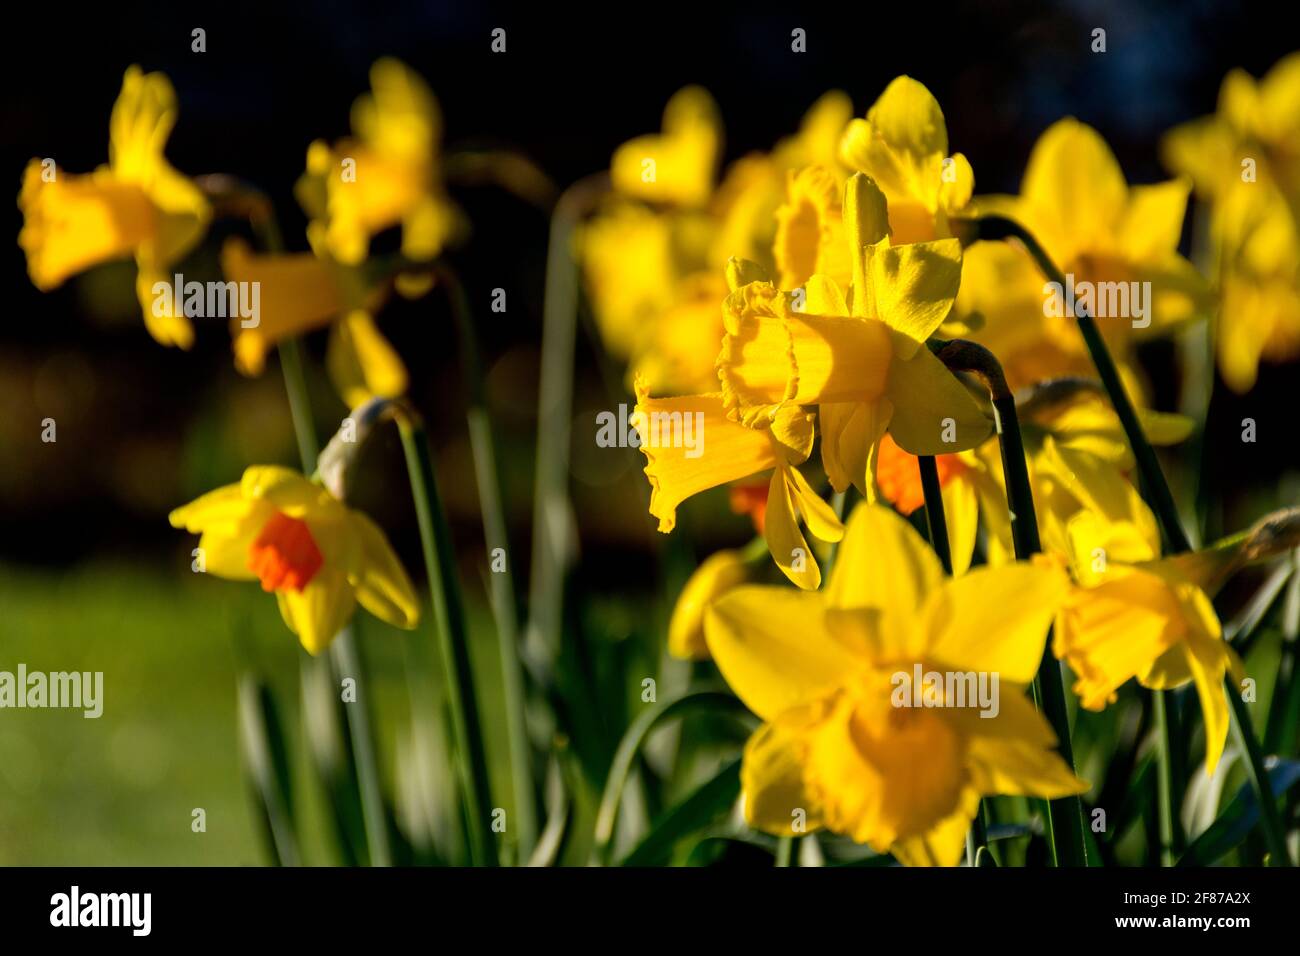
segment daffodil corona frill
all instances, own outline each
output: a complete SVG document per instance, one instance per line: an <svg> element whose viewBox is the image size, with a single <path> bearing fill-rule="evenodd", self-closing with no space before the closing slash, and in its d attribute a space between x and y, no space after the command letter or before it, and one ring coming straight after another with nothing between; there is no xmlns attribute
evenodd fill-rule
<svg viewBox="0 0 1300 956"><path fill-rule="evenodd" d="M1166 135L1163 145L1164 161L1174 171L1192 178L1198 197L1210 203L1210 232L1221 300L1215 338L1220 372L1233 391L1246 392L1254 385L1260 361L1283 362L1300 355L1300 207L1300 52L1279 60L1261 81L1238 69L1224 78L1216 114L1179 126Z"/></svg>
<svg viewBox="0 0 1300 956"><path fill-rule="evenodd" d="M171 167L162 153L177 116L175 91L163 73L144 73L138 66L128 68L110 119L109 163L86 175L70 174L46 160L32 159L24 172L19 204L25 221L19 236L33 283L43 291L53 289L75 274L111 260L133 255L138 267L136 289L147 330L161 344L190 348L194 334L190 320L174 305L164 309L153 292L155 283L171 281L169 269L200 242L211 217L211 207L198 187Z"/></svg>
<svg viewBox="0 0 1300 956"><path fill-rule="evenodd" d="M412 584L381 529L363 514L347 507L322 487L290 469L274 466L249 466L239 483L221 487L170 513L171 525L201 535L199 543L203 571L232 580L258 580L265 591L275 593L284 622L311 654L325 649L350 619L358 602L375 616L395 626L410 629L418 623L419 611Z"/></svg>
<svg viewBox="0 0 1300 956"><path fill-rule="evenodd" d="M402 254L416 261L431 261L462 226L461 214L445 195L439 161L441 115L434 95L419 75L397 60L384 57L371 67L371 92L356 100L350 118L354 136L332 146L318 139L309 146L306 172L297 185L298 199L312 218L308 231L313 247L350 266L366 258L372 236L400 225Z"/></svg>
<svg viewBox="0 0 1300 956"><path fill-rule="evenodd" d="M847 293L832 276L811 275L802 288L786 292L775 287L755 263L735 263L730 270L731 293L724 307L725 334L716 364L729 416L750 427L761 427L786 405L817 406L821 426L823 464L833 487L840 492L852 484L870 496L870 453L887 429L902 447L916 454L947 454L976 446L992 432L992 420L964 385L932 355L924 343L950 313L962 277L961 244L955 239L900 245L891 245L886 197L867 175L855 174L847 181L843 209L844 234L850 253L852 280Z"/></svg>
<svg viewBox="0 0 1300 956"><path fill-rule="evenodd" d="M839 541L844 529L833 511L817 494L797 467L809 458L814 442L813 416L793 404L779 410L765 429L752 429L729 419L721 393L652 399L643 380L638 380L634 423L640 438L639 447L648 459L644 469L651 486L650 514L659 519L659 530L668 533L675 527L677 506L697 493L755 475L770 473L762 530L774 561L795 585L815 590L822 581L817 561L798 524L800 515L815 538L829 542ZM679 440L688 421L695 435L704 439L693 448Z"/></svg>
<svg viewBox="0 0 1300 956"><path fill-rule="evenodd" d="M1210 315L1210 289L1188 260L1177 252L1191 183L1182 178L1152 185L1129 186L1110 148L1094 129L1073 119L1062 119L1046 129L1032 150L1019 196L977 196L972 202L972 213L1004 215L1029 229L1068 281L1072 291L1050 288L1025 250L1003 242L976 242L966 250L958 313L980 315L983 321L969 335L998 355L1013 389L1054 377L1091 373L1090 359L1067 304L1075 291L1092 296L1094 318L1114 357L1122 366L1131 362L1135 341L1168 332L1182 323Z"/></svg>
<svg viewBox="0 0 1300 956"><path fill-rule="evenodd" d="M826 590L811 594L779 587L741 586L720 597L706 612L705 631L709 651L731 688L764 723L746 745L742 770L745 816L751 826L785 837L824 827L912 865L956 865L981 796L1001 794L1056 798L1087 790L1055 751L1055 736L1024 693L1039 667L1048 628L1068 585L1065 574L1045 563L977 569L958 579L946 579L937 558L906 521L882 506L861 504L852 515ZM931 684L916 707L916 670L929 674L984 677L995 692L982 706Z"/></svg>

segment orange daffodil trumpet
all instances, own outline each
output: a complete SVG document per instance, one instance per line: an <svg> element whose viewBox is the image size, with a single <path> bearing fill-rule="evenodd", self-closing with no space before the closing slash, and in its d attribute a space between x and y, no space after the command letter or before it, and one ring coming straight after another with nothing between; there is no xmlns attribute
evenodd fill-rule
<svg viewBox="0 0 1300 956"><path fill-rule="evenodd" d="M199 535L205 571L230 580L258 580L265 591L275 593L284 622L311 654L324 650L351 618L357 602L383 621L404 629L415 628L420 612L411 582L381 529L365 515L346 506L326 489L290 469L274 466L249 466L240 482L212 491L170 513L170 524Z"/></svg>
<svg viewBox="0 0 1300 956"><path fill-rule="evenodd" d="M1039 667L1048 628L1069 584L1063 572L1046 563L975 569L960 579L946 579L935 555L906 521L879 505L861 504L852 515L826 590L812 593L777 587L741 586L726 593L706 611L705 633L709 651L731 688L764 723L746 745L742 770L745 818L752 826L784 837L824 827L912 865L955 865L963 851L965 835L982 796L1000 794L1058 798L1087 790L1055 751L1055 736L1023 692ZM950 689L969 686L982 675L997 697L981 708ZM916 672L957 677L921 688L913 685Z"/></svg>
<svg viewBox="0 0 1300 956"><path fill-rule="evenodd" d="M102 263L132 255L138 266L136 289L147 329L160 344L189 348L193 341L193 327L181 308L159 308L153 290L156 283L171 283L169 269L199 243L211 218L211 207L198 186L172 168L162 153L177 116L176 92L163 73L144 73L137 65L128 68L110 119L109 163L86 175L70 174L45 161L33 158L24 172L19 204L25 221L19 236L33 283L44 292L57 287L70 277Z"/></svg>

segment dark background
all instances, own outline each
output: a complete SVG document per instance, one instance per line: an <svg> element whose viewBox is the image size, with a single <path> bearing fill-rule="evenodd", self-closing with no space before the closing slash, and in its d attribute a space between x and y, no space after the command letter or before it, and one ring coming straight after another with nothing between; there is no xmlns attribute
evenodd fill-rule
<svg viewBox="0 0 1300 956"><path fill-rule="evenodd" d="M1070 113L1096 126L1112 145L1132 183L1159 180L1158 138L1169 126L1213 110L1221 77L1237 65L1258 76L1300 42L1272 5L1202 2L921 4L717 9L640 3L582 7L333 2L10 7L5 13L0 161L16 197L21 170L32 156L53 156L67 171L86 172L107 160L107 118L128 64L166 72L176 86L181 114L166 153L184 173L228 172L257 184L274 198L290 247L305 250L304 219L291 194L311 139L346 136L350 103L366 89L369 64L380 55L397 55L425 76L442 103L446 147L505 145L529 154L561 187L604 166L617 143L656 128L666 99L686 82L703 83L721 103L729 161L794 131L804 110L827 88L848 90L860 115L895 74L909 73L926 83L944 107L951 145L972 159L979 192L1015 191L1032 143L1049 123ZM225 323L202 324L193 352L164 349L147 337L131 288L132 266L106 267L44 295L30 285L20 249L12 241L3 256L6 313L0 323L0 561L67 566L93 555L142 558L190 547L165 524L166 510L259 460L293 462L296 457L275 362L259 381L244 380L232 370ZM488 186L452 190L474 225L469 241L451 255L481 313L514 539L527 548L546 220L542 213ZM467 550L480 546L452 329L443 301L438 295L386 309L380 324L409 363L414 401L428 414L457 534ZM1207 466L1192 465L1240 511L1296 464L1293 369L1265 366L1257 390L1242 400L1217 390L1209 427ZM575 481L584 543L631 555L657 540L636 485L639 466L630 459ZM419 553L403 495L372 493L371 505L412 562ZM319 370L324 334L308 341L319 431L345 414ZM588 346L584 346L576 409L608 407ZM1173 408L1172 349L1157 346L1149 356L1161 407ZM372 452L400 492L401 461L392 436L382 436ZM57 447L39 443L39 421L50 414L60 423ZM1239 420L1248 414L1259 422L1259 444L1241 445ZM491 288L508 290L507 314L486 311ZM507 29L507 54L490 53L489 34L497 26ZM808 53L790 52L790 30L807 29ZM1090 53L1092 28L1106 28L1108 53ZM192 53L190 30L207 30L207 53ZM8 234L16 238L21 219L11 205ZM218 246L208 241L199 268Z"/></svg>

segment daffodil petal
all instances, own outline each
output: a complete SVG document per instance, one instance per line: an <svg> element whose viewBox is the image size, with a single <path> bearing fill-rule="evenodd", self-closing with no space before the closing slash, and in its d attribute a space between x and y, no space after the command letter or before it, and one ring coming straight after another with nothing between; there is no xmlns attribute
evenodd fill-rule
<svg viewBox="0 0 1300 956"><path fill-rule="evenodd" d="M926 348L918 348L910 359L892 362L886 393L895 408L888 429L900 447L914 455L934 455L949 454L977 446L992 433L993 423L963 384Z"/></svg>
<svg viewBox="0 0 1300 956"><path fill-rule="evenodd" d="M313 655L318 654L328 646L351 618L355 605L355 596L344 572L340 569L326 565L320 569L302 591L284 590L276 592L280 610L286 624L298 637L304 648Z"/></svg>
<svg viewBox="0 0 1300 956"><path fill-rule="evenodd" d="M356 559L348 577L359 603L371 613L382 620L397 627L408 629L414 628L420 619L419 606L412 583L381 529L369 518L360 512L350 511L348 515L357 541Z"/></svg>
<svg viewBox="0 0 1300 956"><path fill-rule="evenodd" d="M729 686L756 715L770 723L786 711L838 685L860 665L860 661L821 627L822 602L819 594L783 587L746 585L727 592L710 606L705 615L705 632L709 651Z"/></svg>
<svg viewBox="0 0 1300 956"><path fill-rule="evenodd" d="M794 708L762 727L751 736L745 747L741 773L745 819L750 826L770 834L784 836L800 835L821 828L822 822L803 785L803 770L799 755L799 734L804 730L806 708Z"/></svg>
<svg viewBox="0 0 1300 956"><path fill-rule="evenodd" d="M829 607L850 608L874 607L906 617L914 616L923 605L928 594L938 588L945 577L937 557L907 521L888 508L878 505L858 504L850 517L826 591L826 602Z"/></svg>
<svg viewBox="0 0 1300 956"><path fill-rule="evenodd" d="M1070 581L1064 571L1054 566L1018 563L998 568L978 567L961 577L947 580L930 596L923 613L924 627L932 642L928 653L936 660L962 670L997 672L1002 680L1023 685L1033 680L1042 659L1048 630L1068 590Z"/></svg>
<svg viewBox="0 0 1300 956"><path fill-rule="evenodd" d="M800 529L791 491L788 465L778 465L771 476L764 520L764 535L773 559L785 575L798 586L806 590L815 590L820 586L821 576L815 557Z"/></svg>
<svg viewBox="0 0 1300 956"><path fill-rule="evenodd" d="M893 337L900 358L910 359L948 315L956 298L961 280L962 248L958 239L941 240L874 249L870 252L868 265L878 317L902 335Z"/></svg>

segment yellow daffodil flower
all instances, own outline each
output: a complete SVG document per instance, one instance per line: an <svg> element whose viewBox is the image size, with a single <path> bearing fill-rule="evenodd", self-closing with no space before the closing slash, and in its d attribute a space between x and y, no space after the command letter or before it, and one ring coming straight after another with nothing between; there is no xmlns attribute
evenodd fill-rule
<svg viewBox="0 0 1300 956"><path fill-rule="evenodd" d="M963 154L948 155L948 141L945 118L936 99L924 85L906 75L895 78L872 106L864 119L853 119L844 131L839 154L844 164L873 178L888 199L890 232L896 245L951 237L948 217L962 210L970 200L974 185L973 168Z"/></svg>
<svg viewBox="0 0 1300 956"><path fill-rule="evenodd" d="M1145 687L1164 691L1194 682L1203 713L1206 741L1206 772L1212 774L1225 747L1229 718L1223 683L1227 668L1241 669L1234 653L1223 639L1221 625L1203 585L1206 565L1190 554L1160 559L1146 543L1147 533L1124 522L1108 521L1084 510L1068 524L1073 568L1079 582L1062 606L1053 639L1053 654L1067 662L1077 678L1074 688L1082 707L1098 711L1117 699L1116 689L1133 677Z"/></svg>
<svg viewBox="0 0 1300 956"><path fill-rule="evenodd" d="M704 615L708 606L718 598L751 578L750 563L742 552L730 549L716 552L704 561L689 578L677 600L670 619L668 631L668 651L675 657L686 659L708 659L708 652L704 632Z"/></svg>
<svg viewBox="0 0 1300 956"><path fill-rule="evenodd" d="M202 535L199 542L206 572L232 580L258 580L265 591L275 593L284 622L312 655L324 650L350 619L358 602L375 616L395 626L408 629L415 627L420 613L412 584L381 529L362 513L349 508L323 488L290 469L274 466L252 466L245 471L240 482L210 492L169 514L171 526Z"/></svg>
<svg viewBox="0 0 1300 956"><path fill-rule="evenodd" d="M1137 535L1138 554L1117 555L1118 559L1140 560L1141 552L1159 548L1159 534L1154 517L1130 481L1134 460L1117 417L1096 386L1086 381L1058 380L1031 393L1021 404L1020 422L1043 551L1067 558L1071 552L1066 527L1074 516L1085 509L1103 521L1123 523ZM988 563L996 565L1015 560L999 443L995 436L976 449L935 457L947 526L954 573L961 575L970 565L981 519L987 530ZM881 496L905 515L925 505L916 456L906 453L887 434L880 444L876 461L876 482ZM1153 445L1166 445L1185 440L1194 423L1183 416L1138 409L1144 432Z"/></svg>
<svg viewBox="0 0 1300 956"><path fill-rule="evenodd" d="M229 240L222 250L222 271L231 281L260 284L260 315L258 324L248 328L238 316L230 321L236 368L245 375L261 375L267 352L282 341L328 325L331 330L325 362L334 385L349 408L356 408L372 397L397 398L406 392L408 377L404 363L375 324L372 313L383 297L348 294L341 268L316 254L254 254L242 240Z"/></svg>
<svg viewBox="0 0 1300 956"><path fill-rule="evenodd" d="M614 187L626 195L648 201L687 206L703 206L712 195L714 180L722 149L722 129L717 105L707 91L699 87L686 87L669 100L664 112L661 133L638 137L618 147L611 160L610 173Z"/></svg>
<svg viewBox="0 0 1300 956"><path fill-rule="evenodd" d="M145 73L136 65L128 69L110 119L109 163L88 175L71 174L35 158L25 168L19 202L25 220L19 238L33 283L43 291L56 288L70 277L96 265L127 256L134 256L138 267L136 290L148 331L161 344L190 348L194 329L182 309L162 307L153 290L156 282L172 283L169 269L199 243L211 218L210 204L196 185L173 169L162 153L177 116L176 92L163 73Z"/></svg>
<svg viewBox="0 0 1300 956"><path fill-rule="evenodd" d="M822 578L814 555L797 524L800 515L815 538L832 543L842 537L843 527L831 508L817 495L797 467L811 454L814 439L812 415L793 405L781 409L766 429L750 429L729 419L720 393L651 399L643 379L638 381L634 420L647 463L644 470L651 485L650 514L659 519L659 531L670 533L676 524L676 507L692 495L721 485L771 471L762 531L773 559L790 580L803 589L817 589ZM679 440L689 432L691 441Z"/></svg>
<svg viewBox="0 0 1300 956"><path fill-rule="evenodd" d="M401 225L401 253L415 261L431 261L462 227L462 216L445 194L439 160L442 121L436 98L421 77L396 59L383 58L370 68L371 92L356 99L351 114L352 137L331 146L320 139L309 145L306 170L296 187L299 200L312 218L308 231L313 247L350 266L366 258L371 238L384 230Z"/></svg>
<svg viewBox="0 0 1300 956"><path fill-rule="evenodd" d="M906 521L882 506L861 504L851 518L826 590L810 593L775 587L741 586L720 597L705 614L707 647L731 688L764 723L746 745L742 770L745 818L751 826L784 837L823 827L912 865L955 865L963 850L965 834L983 796L1001 794L1056 798L1087 790L1054 750L1056 736L1023 693L1039 667L1049 625L1068 586L1064 573L1045 564L976 569L959 579L946 579L936 557ZM998 689L985 704L959 699L943 675L970 675ZM941 682L914 707L917 670L941 675Z"/></svg>
<svg viewBox="0 0 1300 956"><path fill-rule="evenodd" d="M723 137L716 104L702 88L688 87L669 100L661 133L637 138L617 148L611 167L612 193L579 232L576 245L603 345L612 356L627 363L629 384L640 375L657 391L689 393L711 390L716 379L712 361L723 330L718 305L727 291L721 275L729 258L737 257L769 263L788 171L815 163L842 179L843 173L835 157L839 134L853 109L846 95L836 92L826 94L808 111L797 134L778 143L771 154L748 154L730 165L720 183L714 183Z"/></svg>
<svg viewBox="0 0 1300 956"><path fill-rule="evenodd" d="M853 280L847 297L832 277L812 275L801 290L782 292L752 263L735 263L728 283L734 288L723 309L726 334L716 363L728 414L745 425L762 428L785 405L817 405L821 421L823 462L834 489L843 490L851 483L868 495L869 453L887 428L902 447L915 454L945 454L976 446L990 434L993 422L967 390L929 351L925 342L951 310L961 277L961 248L956 238L891 247L887 234L887 206L883 195L867 176L856 174L847 182L843 219L852 255Z"/></svg>
<svg viewBox="0 0 1300 956"><path fill-rule="evenodd" d="M1028 228L1076 290L1095 292L1094 318L1118 363L1131 361L1133 343L1139 337L1157 335L1209 313L1210 295L1204 280L1177 251L1190 184L1186 179L1130 188L1110 148L1095 130L1073 119L1063 119L1044 132L1032 151L1019 196L976 197L974 211L1005 215ZM1049 378L1088 374L1091 362L1068 307L1068 290L1050 290L1025 250L1007 243L977 242L966 250L958 312L979 315L983 324L969 335L997 354L1013 389Z"/></svg>
<svg viewBox="0 0 1300 956"><path fill-rule="evenodd" d="M1215 336L1220 370L1227 384L1240 394L1254 386L1260 361L1285 362L1300 354L1300 204L1300 52L1281 59L1260 82L1241 70L1234 70L1223 80L1216 114L1179 126L1166 135L1163 144L1164 161L1174 171L1192 178L1198 197L1211 203L1210 235L1214 248L1221 301Z"/></svg>

